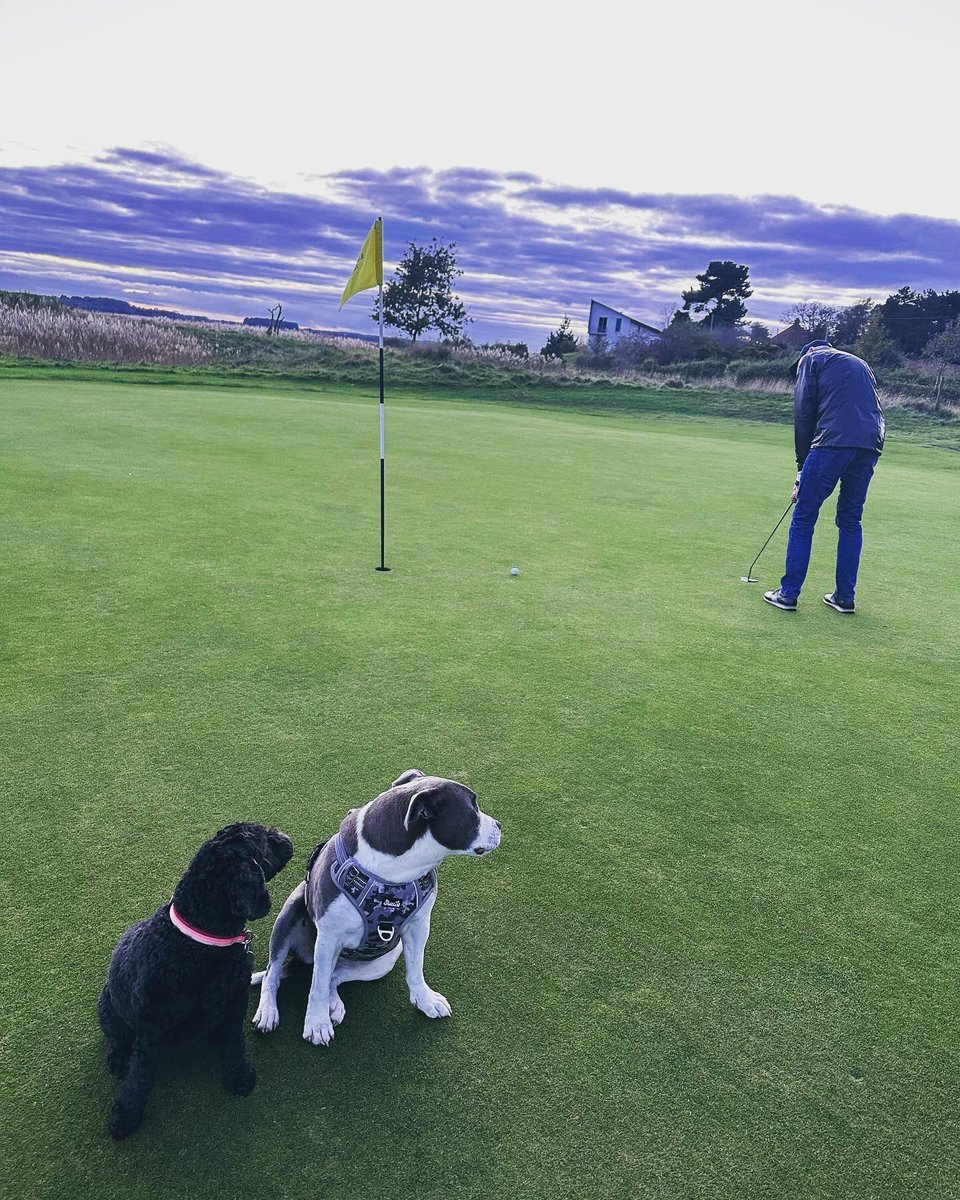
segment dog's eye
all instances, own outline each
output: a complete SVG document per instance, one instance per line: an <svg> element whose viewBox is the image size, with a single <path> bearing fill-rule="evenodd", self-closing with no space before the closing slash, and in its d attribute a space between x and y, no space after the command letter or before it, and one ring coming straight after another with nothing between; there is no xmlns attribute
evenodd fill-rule
<svg viewBox="0 0 960 1200"><path fill-rule="evenodd" d="M478 803L476 798L475 797L472 801L472 805L475 811L479 812L479 808Z"/></svg>

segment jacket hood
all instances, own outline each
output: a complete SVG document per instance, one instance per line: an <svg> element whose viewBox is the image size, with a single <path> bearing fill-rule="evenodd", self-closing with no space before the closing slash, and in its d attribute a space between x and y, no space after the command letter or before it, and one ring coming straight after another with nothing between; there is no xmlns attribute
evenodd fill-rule
<svg viewBox="0 0 960 1200"><path fill-rule="evenodd" d="M800 362L804 355L813 350L820 349L832 349L831 344L826 340L822 339L818 339L805 344L800 350L790 364L789 368L791 373L795 376Z"/></svg>

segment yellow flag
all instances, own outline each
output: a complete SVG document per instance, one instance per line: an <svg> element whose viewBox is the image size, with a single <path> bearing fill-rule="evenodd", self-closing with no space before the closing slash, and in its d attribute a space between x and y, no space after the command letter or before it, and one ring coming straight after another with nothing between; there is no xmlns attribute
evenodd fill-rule
<svg viewBox="0 0 960 1200"><path fill-rule="evenodd" d="M382 218L377 217L364 243L352 274L343 292L340 305L341 310L349 298L361 291L383 285L383 275Z"/></svg>

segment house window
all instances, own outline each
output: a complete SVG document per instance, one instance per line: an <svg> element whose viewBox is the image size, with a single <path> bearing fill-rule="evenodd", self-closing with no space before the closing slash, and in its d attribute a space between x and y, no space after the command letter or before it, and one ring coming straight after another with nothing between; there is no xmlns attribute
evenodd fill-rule
<svg viewBox="0 0 960 1200"><path fill-rule="evenodd" d="M597 331L598 334L605 335L607 331L607 317L599 317Z"/></svg>
<svg viewBox="0 0 960 1200"><path fill-rule="evenodd" d="M622 319L618 317L615 323L615 332L620 333L621 331Z"/></svg>

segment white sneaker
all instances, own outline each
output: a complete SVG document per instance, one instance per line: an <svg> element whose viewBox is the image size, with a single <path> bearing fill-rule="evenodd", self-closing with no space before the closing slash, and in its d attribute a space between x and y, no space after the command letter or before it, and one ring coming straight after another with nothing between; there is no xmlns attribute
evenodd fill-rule
<svg viewBox="0 0 960 1200"><path fill-rule="evenodd" d="M779 588L778 589L764 593L763 598L767 603L787 611L797 611L797 600L785 597Z"/></svg>

